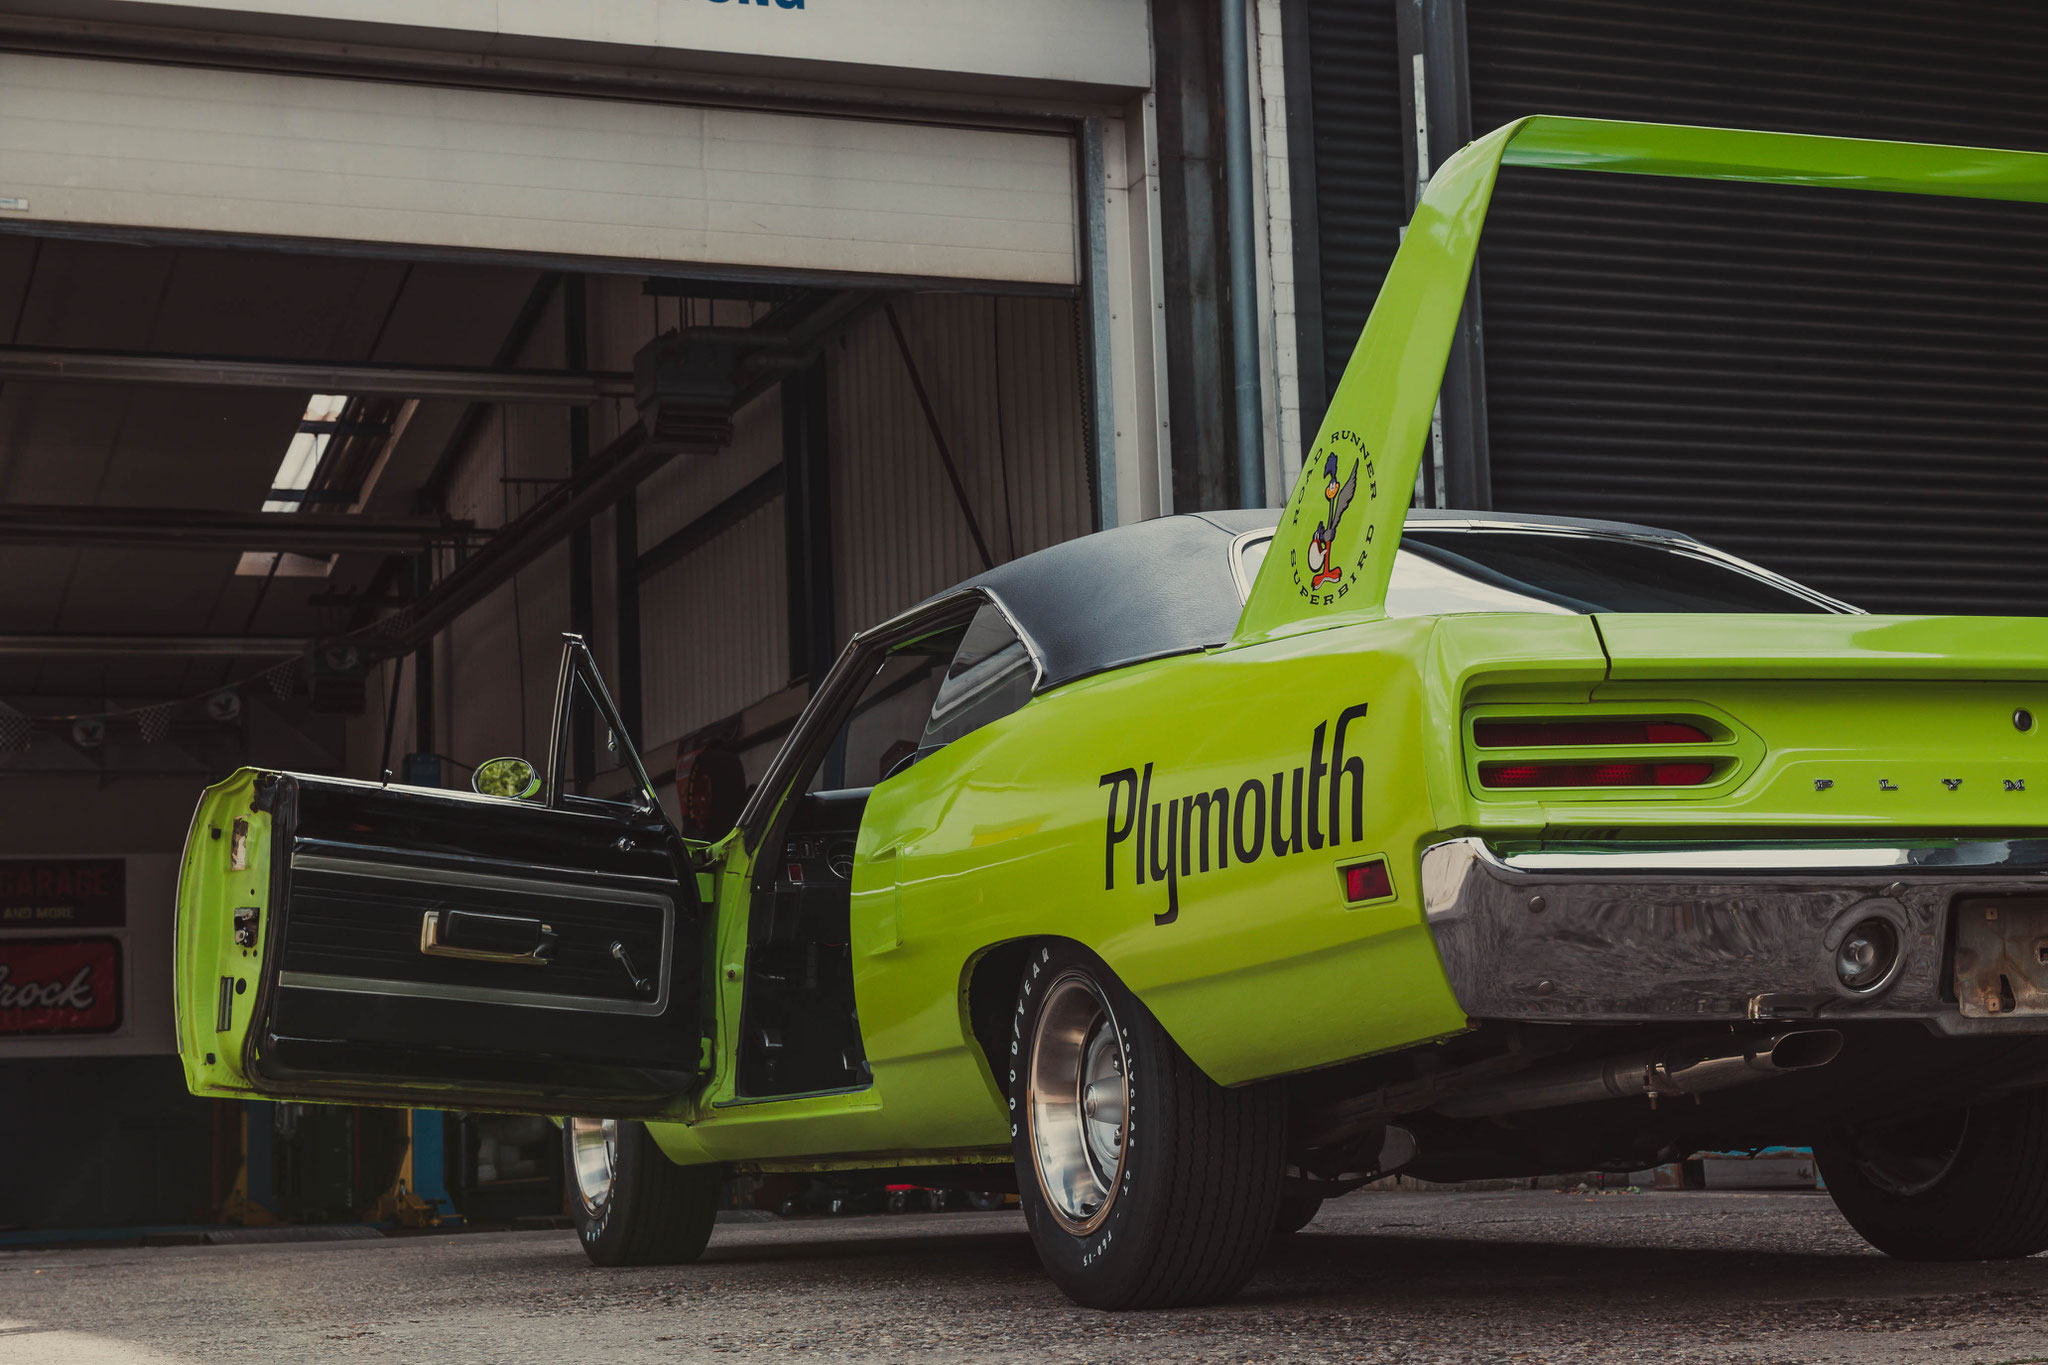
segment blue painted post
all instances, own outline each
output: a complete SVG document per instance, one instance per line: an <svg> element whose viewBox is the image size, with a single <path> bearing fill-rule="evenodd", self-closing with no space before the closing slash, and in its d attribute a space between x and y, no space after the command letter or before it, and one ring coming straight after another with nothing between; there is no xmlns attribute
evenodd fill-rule
<svg viewBox="0 0 2048 1365"><path fill-rule="evenodd" d="M447 1116L443 1111L416 1109L411 1113L414 1194L433 1208L443 1223L459 1223L461 1219L454 1207L445 1182L445 1161L447 1137Z"/></svg>

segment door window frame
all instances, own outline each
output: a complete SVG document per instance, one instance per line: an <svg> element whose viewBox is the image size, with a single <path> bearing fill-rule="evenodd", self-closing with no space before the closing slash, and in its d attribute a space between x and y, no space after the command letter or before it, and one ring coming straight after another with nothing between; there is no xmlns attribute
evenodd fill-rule
<svg viewBox="0 0 2048 1365"><path fill-rule="evenodd" d="M801 713L743 808L737 825L749 851L761 847L827 749L869 685L883 657L894 646L950 625L969 621L982 606L991 605L1000 611L1031 657L1034 671L1033 696L1044 683L1043 658L1035 642L997 595L982 587L956 588L855 635L849 641Z"/></svg>
<svg viewBox="0 0 2048 1365"><path fill-rule="evenodd" d="M579 635L566 632L555 694L554 714L540 804L552 809L577 813L659 819L665 825L669 823L639 754L638 738L627 731L586 641ZM565 764L573 758L570 724L574 714L574 691L579 680L588 690L601 718L620 739L631 776L638 781L638 801L569 794L563 776Z"/></svg>

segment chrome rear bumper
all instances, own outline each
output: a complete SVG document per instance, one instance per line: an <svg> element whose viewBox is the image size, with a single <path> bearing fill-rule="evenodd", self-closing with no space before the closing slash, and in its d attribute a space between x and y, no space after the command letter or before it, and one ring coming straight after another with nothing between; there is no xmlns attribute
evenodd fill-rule
<svg viewBox="0 0 2048 1365"><path fill-rule="evenodd" d="M2017 1008L1972 993L1960 1004L1951 983L1951 926L1957 900L1964 897L2039 896L2048 908L2048 841L1927 841L1889 845L1584 845L1499 853L1475 837L1430 846L1420 861L1426 916L1452 989L1469 1018L1537 1022L1734 1022L1778 1019L1909 1020L1955 1035L2048 1032L2048 1005L2020 990ZM1882 984L1866 992L1849 991L1835 976L1835 950L1853 927L1874 916L1892 924L1900 944L1899 965ZM2037 973L2048 984L2048 955Z"/></svg>

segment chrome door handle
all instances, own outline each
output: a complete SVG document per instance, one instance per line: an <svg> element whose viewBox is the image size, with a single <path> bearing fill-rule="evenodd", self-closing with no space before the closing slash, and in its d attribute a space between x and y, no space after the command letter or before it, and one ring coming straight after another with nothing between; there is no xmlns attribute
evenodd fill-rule
<svg viewBox="0 0 2048 1365"><path fill-rule="evenodd" d="M479 961L543 966L549 963L557 938L550 926L537 920L460 911L449 912L448 922L444 925L441 911L424 911L420 934L420 950L423 954ZM498 944L525 940L530 934L532 947L485 946L447 941L452 936L462 936L464 930L478 934L487 942Z"/></svg>

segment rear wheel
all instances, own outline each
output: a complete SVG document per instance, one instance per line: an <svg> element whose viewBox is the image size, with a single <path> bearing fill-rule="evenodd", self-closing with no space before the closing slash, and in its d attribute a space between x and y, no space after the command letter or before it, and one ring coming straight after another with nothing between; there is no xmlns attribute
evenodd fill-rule
<svg viewBox="0 0 2048 1365"><path fill-rule="evenodd" d="M1069 1297L1085 1306L1110 1309L1198 1304L1226 1298L1246 1282L1272 1235L1279 1212L1285 1152L1286 1096L1277 1085L1221 1088L1202 1073L1103 964L1072 945L1045 945L1034 952L1025 969L1012 1022L1007 1075L1020 1194L1033 1240L1048 1273Z"/></svg>
<svg viewBox="0 0 2048 1365"><path fill-rule="evenodd" d="M1845 1131L1815 1145L1815 1158L1832 1197L1845 1218L1871 1245L1897 1259L1930 1261L2011 1259L2048 1250L2048 1090L2036 1090L1977 1105Z"/></svg>
<svg viewBox="0 0 2048 1365"><path fill-rule="evenodd" d="M642 1123L624 1120L571 1118L564 1122L565 1179L573 1192L572 1212L581 1243L592 1262L606 1267L686 1263L701 1256L712 1230L721 1191L720 1169L713 1166L682 1167L668 1161Z"/></svg>

